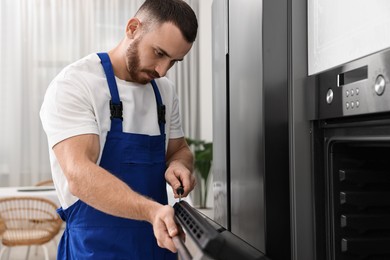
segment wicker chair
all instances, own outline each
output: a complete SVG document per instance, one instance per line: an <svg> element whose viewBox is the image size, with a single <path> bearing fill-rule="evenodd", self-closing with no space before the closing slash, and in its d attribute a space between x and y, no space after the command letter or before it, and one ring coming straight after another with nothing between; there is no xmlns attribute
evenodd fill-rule
<svg viewBox="0 0 390 260"><path fill-rule="evenodd" d="M2 235L5 230L5 224L2 218L1 217L0 215L0 241L2 236Z"/></svg>
<svg viewBox="0 0 390 260"><path fill-rule="evenodd" d="M47 179L49 180L44 180L39 182L34 185L35 186L54 186L54 184L52 179Z"/></svg>
<svg viewBox="0 0 390 260"><path fill-rule="evenodd" d="M46 260L49 260L48 250L45 244L50 241L59 233L62 223L62 221L57 214L56 211L57 206L51 201L45 198L31 197L9 197L9 198L0 198L0 218L4 224L2 233L0 236L3 246L0 252L0 260L6 249L10 249L15 246L25 246L38 245L42 246ZM28 249L27 256L28 258L29 251Z"/></svg>

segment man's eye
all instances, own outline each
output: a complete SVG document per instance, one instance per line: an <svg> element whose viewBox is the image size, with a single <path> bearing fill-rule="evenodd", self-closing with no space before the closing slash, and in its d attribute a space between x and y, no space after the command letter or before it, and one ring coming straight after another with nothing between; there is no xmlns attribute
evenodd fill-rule
<svg viewBox="0 0 390 260"><path fill-rule="evenodd" d="M155 54L160 57L162 57L164 54L161 52L157 50L155 50Z"/></svg>

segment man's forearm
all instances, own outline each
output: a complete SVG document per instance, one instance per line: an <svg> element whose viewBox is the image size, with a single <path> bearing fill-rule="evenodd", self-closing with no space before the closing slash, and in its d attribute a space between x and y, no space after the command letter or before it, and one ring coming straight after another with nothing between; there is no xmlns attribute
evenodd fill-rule
<svg viewBox="0 0 390 260"><path fill-rule="evenodd" d="M194 163L193 156L189 148L183 147L171 156L167 162L168 167L176 163L180 163L186 167L190 172L193 172L194 167Z"/></svg>
<svg viewBox="0 0 390 260"><path fill-rule="evenodd" d="M93 207L108 214L120 217L139 220L152 221L152 217L157 210L161 205L154 201L139 194L133 190L125 183L97 165L90 165L87 167L80 167L79 172L75 177L68 179L70 189L73 195L76 196L84 202Z"/></svg>

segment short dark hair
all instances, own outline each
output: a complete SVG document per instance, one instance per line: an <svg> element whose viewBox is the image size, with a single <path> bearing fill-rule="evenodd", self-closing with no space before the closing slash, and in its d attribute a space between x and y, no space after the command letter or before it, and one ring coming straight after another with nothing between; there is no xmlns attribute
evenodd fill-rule
<svg viewBox="0 0 390 260"><path fill-rule="evenodd" d="M146 23L146 27L152 24L161 24L166 22L170 22L177 26L183 35L186 40L190 43L194 42L197 34L198 24L196 16L193 10L185 1L181 0L146 0L141 6L137 12L135 16L137 17L141 17L146 20L141 21Z"/></svg>

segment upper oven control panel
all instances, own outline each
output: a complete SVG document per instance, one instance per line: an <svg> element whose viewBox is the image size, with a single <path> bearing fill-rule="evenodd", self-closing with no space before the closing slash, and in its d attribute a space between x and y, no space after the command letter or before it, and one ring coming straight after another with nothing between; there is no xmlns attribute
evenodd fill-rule
<svg viewBox="0 0 390 260"><path fill-rule="evenodd" d="M390 49L383 51L349 63L331 70L322 73L315 76L318 89L317 104L318 113L317 115L318 119L336 118L340 117L385 112L390 111Z"/></svg>

